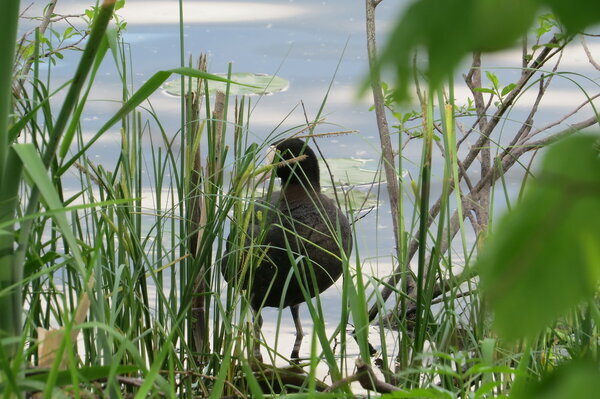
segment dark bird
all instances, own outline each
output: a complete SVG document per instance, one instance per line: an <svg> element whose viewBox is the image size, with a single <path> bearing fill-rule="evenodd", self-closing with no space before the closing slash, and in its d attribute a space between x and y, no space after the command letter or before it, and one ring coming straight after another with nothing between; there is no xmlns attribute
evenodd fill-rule
<svg viewBox="0 0 600 399"><path fill-rule="evenodd" d="M352 236L348 219L332 200L321 193L318 158L304 140L292 138L275 142L271 148L275 175L281 179L281 190L257 201L254 214L246 231L237 234L245 234L243 238L232 232L228 238L226 252L221 262L221 271L228 284L240 284L250 292L251 306L258 320L255 324L255 340L254 355L261 360L258 337L262 323L261 307L290 307L296 330L296 338L291 357L297 360L303 335L298 313L300 304L306 301L305 291L310 298L327 289L339 278L343 271L343 258L350 255L352 247Z"/></svg>

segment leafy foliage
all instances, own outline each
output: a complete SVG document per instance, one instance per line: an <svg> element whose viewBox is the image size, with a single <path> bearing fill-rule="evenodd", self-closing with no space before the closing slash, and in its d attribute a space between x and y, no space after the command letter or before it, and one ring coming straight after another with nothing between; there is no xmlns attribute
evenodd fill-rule
<svg viewBox="0 0 600 399"><path fill-rule="evenodd" d="M496 328L508 339L536 335L550 322L581 301L593 297L600 275L600 246L598 240L600 236L600 153L597 146L599 135L582 135L568 139L553 146L549 149L538 175L521 202L499 224L487 244L478 261L481 278L481 285L495 313Z"/></svg>
<svg viewBox="0 0 600 399"><path fill-rule="evenodd" d="M582 361L562 366L547 375L542 382L533 383L521 392L512 396L516 399L556 399L567 398L590 399L596 398L600 389L600 380L598 377L597 365L592 362L586 361Z"/></svg>
<svg viewBox="0 0 600 399"><path fill-rule="evenodd" d="M592 6L585 0L570 2L559 0L427 0L420 0L408 7L396 25L381 56L381 63L395 68L398 81L398 97L405 98L408 93L408 84L413 74L412 59L414 49L424 46L428 57L427 74L433 88L438 87L442 81L458 64L466 55L474 51L496 51L509 47L525 34L532 24L536 14L542 7L549 7L564 26L566 34L571 34L600 21L600 8Z"/></svg>

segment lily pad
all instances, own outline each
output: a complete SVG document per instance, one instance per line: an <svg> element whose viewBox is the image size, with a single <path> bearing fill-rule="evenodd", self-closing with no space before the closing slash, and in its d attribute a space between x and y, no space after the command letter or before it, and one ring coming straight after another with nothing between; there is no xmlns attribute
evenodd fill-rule
<svg viewBox="0 0 600 399"><path fill-rule="evenodd" d="M341 203L342 209L351 209L356 213L371 208L379 206L379 201L377 195L372 191L366 191L360 190L353 186L350 190L345 190L338 187L337 190L337 196ZM332 188L325 188L321 191L328 197L335 200L335 195Z"/></svg>
<svg viewBox="0 0 600 399"><path fill-rule="evenodd" d="M230 94L235 96L238 95L267 95L286 90L289 85L289 81L283 78L276 76L258 73L241 72L231 74L231 80L242 84L248 85L256 87L243 86L234 84L230 84ZM181 77L167 82L163 85L163 89L169 94L177 96L181 96ZM208 89L209 93L213 94L218 91L225 92L227 83L223 82L213 81L208 80ZM192 77L192 88L195 88L197 84L197 79ZM184 77L185 86L187 91L189 77ZM217 74L215 75L227 78L227 74Z"/></svg>
<svg viewBox="0 0 600 399"><path fill-rule="evenodd" d="M332 179L331 175L333 175L333 181L337 193L337 197L341 203L342 208L348 209L352 209L356 212L378 206L379 202L375 190L370 186L385 181L384 176L380 176L379 171L366 169L363 167L370 161L366 160L347 158L332 158L326 160L329 170L323 160L319 160L320 174L322 188L322 192L327 196L336 200L336 195L333 189ZM254 194L257 198L263 196L264 193L260 187Z"/></svg>
<svg viewBox="0 0 600 399"><path fill-rule="evenodd" d="M341 208L349 210L352 209L355 214L368 209L379 206L379 200L374 190L364 190L360 189L356 186L348 188L348 186L343 187L338 185L336 188L335 193L332 186L322 188L322 193L333 200L339 199ZM253 193L253 198L259 198L264 196L265 192L261 186Z"/></svg>
<svg viewBox="0 0 600 399"><path fill-rule="evenodd" d="M332 179L329 173L329 169L333 177L333 182L337 185L363 185L384 182L386 178L376 170L370 170L364 167L368 160L345 158L334 158L327 160L328 169L324 161L319 161L321 180L323 186L332 186Z"/></svg>

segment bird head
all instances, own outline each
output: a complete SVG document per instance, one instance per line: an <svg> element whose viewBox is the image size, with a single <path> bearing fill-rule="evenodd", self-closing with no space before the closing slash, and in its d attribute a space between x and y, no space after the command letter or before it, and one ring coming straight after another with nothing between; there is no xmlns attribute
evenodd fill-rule
<svg viewBox="0 0 600 399"><path fill-rule="evenodd" d="M297 184L319 188L320 186L320 180L318 160L315 154L305 141L297 138L291 138L278 141L272 144L267 155L272 164L277 164L275 171L277 177L281 179L282 185Z"/></svg>

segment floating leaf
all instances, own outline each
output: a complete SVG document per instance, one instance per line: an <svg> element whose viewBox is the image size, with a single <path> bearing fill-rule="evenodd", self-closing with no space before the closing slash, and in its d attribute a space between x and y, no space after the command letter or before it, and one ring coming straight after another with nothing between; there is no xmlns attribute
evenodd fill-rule
<svg viewBox="0 0 600 399"><path fill-rule="evenodd" d="M327 160L327 166L323 160L319 161L321 184L324 186L331 186L332 182L329 170L333 176L333 182L337 185L360 185L384 182L385 177L377 172L377 170L370 170L365 167L367 160L347 158L334 158Z"/></svg>
<svg viewBox="0 0 600 399"><path fill-rule="evenodd" d="M495 313L495 324L499 332L510 340L525 336L533 337L555 319L585 299L593 298L599 281L600 267L600 207L600 152L597 145L600 136L581 135L569 138L549 148L540 171L521 202L501 220L479 257L477 267L480 272L482 289Z"/></svg>
<svg viewBox="0 0 600 399"><path fill-rule="evenodd" d="M324 161L319 159L320 175L322 187L322 192L330 198L336 200L336 193L332 190L333 185L329 170L333 176L338 198L343 208L357 210L379 206L379 201L375 191L369 187L373 184L378 184L385 181L384 176L380 175L377 169L371 171L368 167L369 160L365 160L348 158L333 158L327 160L328 169ZM264 195L264 191L258 190L254 194L257 198Z"/></svg>
<svg viewBox="0 0 600 399"><path fill-rule="evenodd" d="M231 80L238 83L249 85L254 87L235 85L230 85L229 91L231 95L246 95L271 94L286 90L289 85L289 81L281 77L258 73L240 72L231 74ZM179 96L181 95L181 78L177 78L164 84L163 88L168 94ZM212 81L208 81L208 92L213 94L218 91L225 92L227 84L224 82ZM197 85L197 79L193 78L191 84L193 90ZM184 77L185 86L187 91L189 86L188 78ZM227 74L214 74L217 76L227 78Z"/></svg>
<svg viewBox="0 0 600 399"><path fill-rule="evenodd" d="M337 197L340 201L341 205L343 209L351 209L354 211L358 211L379 206L379 202L376 194L371 191L366 191L360 190L354 187L346 191L340 188L337 189ZM324 188L322 191L326 196L336 201L336 196L331 188Z"/></svg>

